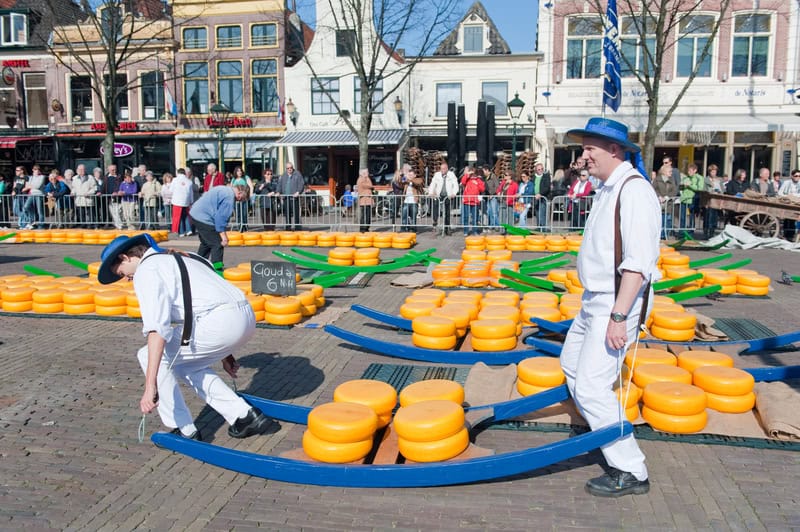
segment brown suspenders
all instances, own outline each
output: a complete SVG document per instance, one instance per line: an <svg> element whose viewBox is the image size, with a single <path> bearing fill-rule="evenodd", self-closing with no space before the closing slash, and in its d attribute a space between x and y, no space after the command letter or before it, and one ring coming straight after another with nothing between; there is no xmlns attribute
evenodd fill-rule
<svg viewBox="0 0 800 532"><path fill-rule="evenodd" d="M620 287L622 275L618 270L622 262L622 239L620 225L621 220L620 205L620 199L625 185L633 179L643 179L638 175L630 176L621 184L615 207L614 224L614 265L615 287L615 300L618 295ZM651 282L648 280L644 286L644 290L642 304L639 317L638 330L645 322L647 309L649 302Z"/></svg>

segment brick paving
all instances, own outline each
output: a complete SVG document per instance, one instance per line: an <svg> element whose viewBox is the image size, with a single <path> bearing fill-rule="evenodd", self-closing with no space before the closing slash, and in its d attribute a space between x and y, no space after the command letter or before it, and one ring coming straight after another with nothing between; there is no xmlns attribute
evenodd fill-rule
<svg viewBox="0 0 800 532"><path fill-rule="evenodd" d="M610 500L592 498L582 490L586 480L601 473L598 451L516 477L481 484L421 489L351 489L298 485L264 480L219 469L136 441L143 378L134 354L143 341L138 322L35 318L3 316L0 334L0 530L299 530L448 530L645 529L668 530L800 530L797 480L800 476L800 456L797 452L641 440L651 474L652 490L648 495ZM259 329L240 354L239 389L268 398L308 405L330 401L335 385L360 376L370 363L394 361L343 345L319 329ZM702 300L697 310L713 317L744 317L757 319L779 333L796 329L800 286L775 285L769 299ZM46 244L0 245L0 275L21 272L25 263L72 276L76 271L60 260L65 254L88 262L98 259L101 247ZM275 453L298 446L303 428L286 424L277 434L232 441L220 417L187 392L186 397L202 429L217 444L258 453ZM396 311L408 291L389 287L392 274L376 275L365 289L335 288L325 291L330 304L346 308L355 301L385 311ZM491 430L478 434L477 444L501 450L520 449L562 439L565 435ZM752 267L777 279L781 269L800 274L800 254L777 250L733 251L735 258L751 257ZM376 337L391 338L393 333L349 312L341 316L336 325ZM438 247L440 256L457 256L464 245L461 237L434 238L430 233L421 235L418 248ZM270 255L266 248L231 248L225 251L228 265ZM753 354L752 359L757 364L799 363L798 352ZM147 416L147 436L161 427L156 416ZM173 245L190 248L196 243L184 238Z"/></svg>

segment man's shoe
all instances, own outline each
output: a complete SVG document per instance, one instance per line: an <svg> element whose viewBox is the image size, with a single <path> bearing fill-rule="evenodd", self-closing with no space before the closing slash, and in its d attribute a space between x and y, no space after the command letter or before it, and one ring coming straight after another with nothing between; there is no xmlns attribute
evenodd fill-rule
<svg viewBox="0 0 800 532"><path fill-rule="evenodd" d="M195 430L190 436L186 436L181 432L180 428L175 428L169 433L174 434L188 439L203 442L202 435L199 430Z"/></svg>
<svg viewBox="0 0 800 532"><path fill-rule="evenodd" d="M244 438L256 434L271 434L280 429L280 425L266 416L257 408L251 407L246 416L238 419L228 429L229 436L233 438Z"/></svg>
<svg viewBox="0 0 800 532"><path fill-rule="evenodd" d="M609 472L599 477L589 480L585 486L586 491L591 494L600 497L610 497L614 498L630 494L645 494L649 492L650 484L648 479L641 481L637 479L630 472L624 472L614 468L610 468Z"/></svg>

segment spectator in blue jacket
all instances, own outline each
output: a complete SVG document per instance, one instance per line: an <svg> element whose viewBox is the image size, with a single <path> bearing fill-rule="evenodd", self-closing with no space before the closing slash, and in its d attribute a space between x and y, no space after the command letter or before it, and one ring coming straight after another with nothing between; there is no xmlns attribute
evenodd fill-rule
<svg viewBox="0 0 800 532"><path fill-rule="evenodd" d="M198 249L198 254L205 258L209 259L218 270L223 269L223 248L229 243L226 229L228 221L233 212L235 201L242 201L247 198L247 186L237 185L233 187L221 186L211 188L194 203L190 210L190 215L195 225L200 241L200 245Z"/></svg>
<svg viewBox="0 0 800 532"><path fill-rule="evenodd" d="M59 175L57 170L52 170L48 177L48 182L45 186L43 191L45 196L55 202L55 211L57 227L62 227L64 222L65 202L69 195L70 191L66 184L58 179Z"/></svg>

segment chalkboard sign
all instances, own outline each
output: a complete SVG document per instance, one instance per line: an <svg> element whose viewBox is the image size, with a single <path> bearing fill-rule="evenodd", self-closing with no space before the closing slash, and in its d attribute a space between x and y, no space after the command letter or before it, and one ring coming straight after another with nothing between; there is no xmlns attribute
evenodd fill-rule
<svg viewBox="0 0 800 532"><path fill-rule="evenodd" d="M790 150L783 150L782 166L781 171L783 176L789 176L791 173L791 167L792 159Z"/></svg>
<svg viewBox="0 0 800 532"><path fill-rule="evenodd" d="M295 263L271 261L257 261L253 260L251 263L251 289L253 293L258 294L283 295L296 295L296 267Z"/></svg>
<svg viewBox="0 0 800 532"><path fill-rule="evenodd" d="M314 185L328 185L328 157L326 152L304 152L301 161L301 172L305 178L307 184Z"/></svg>

